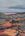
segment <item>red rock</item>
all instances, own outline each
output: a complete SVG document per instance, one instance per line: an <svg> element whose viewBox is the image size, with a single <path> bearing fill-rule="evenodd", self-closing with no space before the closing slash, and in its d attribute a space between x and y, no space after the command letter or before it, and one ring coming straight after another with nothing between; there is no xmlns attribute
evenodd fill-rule
<svg viewBox="0 0 25 36"><path fill-rule="evenodd" d="M8 23L3 24L4 27L11 27L12 25L12 24L8 22Z"/></svg>

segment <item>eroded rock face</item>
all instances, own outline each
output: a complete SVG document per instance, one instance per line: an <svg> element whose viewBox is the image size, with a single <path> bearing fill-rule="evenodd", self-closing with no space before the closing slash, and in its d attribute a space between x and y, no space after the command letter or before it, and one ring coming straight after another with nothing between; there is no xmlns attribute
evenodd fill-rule
<svg viewBox="0 0 25 36"><path fill-rule="evenodd" d="M0 36L9 36L5 34L1 35Z"/></svg>
<svg viewBox="0 0 25 36"><path fill-rule="evenodd" d="M19 32L16 33L16 30L10 29L6 30L5 29L4 33L9 35L10 36L17 36L15 35Z"/></svg>

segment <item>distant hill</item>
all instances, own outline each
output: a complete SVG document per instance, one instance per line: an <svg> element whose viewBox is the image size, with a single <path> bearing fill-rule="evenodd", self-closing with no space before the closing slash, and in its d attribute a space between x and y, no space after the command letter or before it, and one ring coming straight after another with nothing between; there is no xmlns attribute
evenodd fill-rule
<svg viewBox="0 0 25 36"><path fill-rule="evenodd" d="M15 13L18 14L25 14L25 12L17 12L19 13Z"/></svg>
<svg viewBox="0 0 25 36"><path fill-rule="evenodd" d="M0 13L0 18L5 18L5 14L1 12Z"/></svg>
<svg viewBox="0 0 25 36"><path fill-rule="evenodd" d="M11 9L25 9L25 7L21 6L23 7L19 6L16 6L12 7L8 7Z"/></svg>

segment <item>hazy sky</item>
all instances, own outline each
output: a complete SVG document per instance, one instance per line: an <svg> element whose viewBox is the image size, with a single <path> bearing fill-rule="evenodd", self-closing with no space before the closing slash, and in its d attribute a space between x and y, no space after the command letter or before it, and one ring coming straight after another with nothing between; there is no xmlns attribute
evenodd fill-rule
<svg viewBox="0 0 25 36"><path fill-rule="evenodd" d="M25 4L25 0L0 0L0 11L4 12L5 11L19 11L17 12L21 11L25 11ZM20 9L10 9L7 7L15 7L13 6L18 7L20 6ZM21 9L21 7L24 8L24 9Z"/></svg>

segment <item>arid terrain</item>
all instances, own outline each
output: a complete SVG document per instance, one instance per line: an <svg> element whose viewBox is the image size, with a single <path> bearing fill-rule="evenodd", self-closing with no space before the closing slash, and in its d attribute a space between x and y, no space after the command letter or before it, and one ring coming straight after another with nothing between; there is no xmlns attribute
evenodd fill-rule
<svg viewBox="0 0 25 36"><path fill-rule="evenodd" d="M0 36L25 36L25 12L24 14L20 13L13 14L9 14L5 15L7 14L3 15L3 13L0 13L1 14L0 21Z"/></svg>
<svg viewBox="0 0 25 36"><path fill-rule="evenodd" d="M25 30L17 30L17 28L15 28L15 27L17 27L18 25L20 25L19 23L18 25L17 24L16 25L13 25L12 23L9 22L5 22L3 25L0 25L0 26L4 26L5 27L5 30L0 30L0 36L25 36ZM15 26L15 27L12 26ZM19 31L19 34L18 34ZM16 25L17 25L17 26ZM21 25L22 26L22 25ZM13 28L12 28L13 27ZM14 29L13 28L14 28Z"/></svg>

